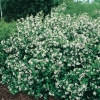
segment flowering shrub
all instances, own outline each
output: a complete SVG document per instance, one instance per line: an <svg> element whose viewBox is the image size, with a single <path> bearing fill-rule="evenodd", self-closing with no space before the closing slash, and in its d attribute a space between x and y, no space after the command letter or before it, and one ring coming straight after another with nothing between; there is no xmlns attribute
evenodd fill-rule
<svg viewBox="0 0 100 100"><path fill-rule="evenodd" d="M3 46L4 51L9 55L5 63L6 63L6 68L1 68L2 74L2 83L7 84L9 89L11 93L15 94L21 91L26 92L30 95L34 95L36 98L39 97L43 97L47 99L49 95L51 95L61 99L68 100L87 100L87 99L91 100L100 98L100 43L100 18L94 20L85 14L77 16L75 15L74 14L72 18L70 15L64 15L57 13L59 12L56 11L60 9L52 9L51 16L52 17L46 17L43 23L42 20L42 14L40 13L35 17L32 16L28 17L24 20L23 18L19 20L17 24L18 32L12 36L7 41L3 41L1 42Z"/></svg>

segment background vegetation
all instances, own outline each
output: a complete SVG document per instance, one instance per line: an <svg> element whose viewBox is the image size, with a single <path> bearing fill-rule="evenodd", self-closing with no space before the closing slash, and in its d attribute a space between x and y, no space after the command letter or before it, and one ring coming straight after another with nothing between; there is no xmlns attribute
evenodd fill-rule
<svg viewBox="0 0 100 100"><path fill-rule="evenodd" d="M4 20L0 20L0 41L4 39L7 40L5 39L9 38L9 36L17 31L16 24L17 23L13 21L13 22L6 23Z"/></svg>
<svg viewBox="0 0 100 100"><path fill-rule="evenodd" d="M13 22L8 23L3 20L0 20L0 43L1 43L2 40L6 40L7 39L13 34L16 32L17 32L16 24L17 23ZM0 67L4 67L5 65L5 61L7 54L6 56L2 49L2 45L0 44Z"/></svg>
<svg viewBox="0 0 100 100"><path fill-rule="evenodd" d="M49 12L50 14L51 8L51 7L58 6L61 2L61 0L2 0L2 6L4 19L7 21L11 21L12 19L15 20L21 18L25 18L26 16L30 16L31 14L35 16L36 14L37 13L42 10L44 14L44 16L48 14Z"/></svg>
<svg viewBox="0 0 100 100"><path fill-rule="evenodd" d="M63 11L64 14L68 14L72 15L76 13L76 15L78 15L84 13L89 13L87 14L93 18L98 18L96 17L100 16L100 11L99 13L100 5L99 0L95 0L95 2L91 3L83 3L79 1L80 2L75 2L72 0L33 0L35 1L31 0L29 1L27 0L2 0L2 3L1 3L3 15L4 20L10 22L8 21L16 20L20 18L25 18L26 16L30 16L32 14L33 16L37 15L35 14L42 10L44 14L45 17L48 14L50 14L51 10L52 7L56 7L61 4L64 3L68 4L67 5L66 10Z"/></svg>
<svg viewBox="0 0 100 100"><path fill-rule="evenodd" d="M93 0L97 3L100 3L100 0Z"/></svg>
<svg viewBox="0 0 100 100"><path fill-rule="evenodd" d="M72 0L65 0L63 1L66 5L67 4L66 10L62 11L64 15L65 14L68 14L73 15L74 14L79 15L80 14L87 13L90 17L95 18L100 17L100 3L92 2L94 3L86 3L88 2L84 3L80 2L75 2Z"/></svg>

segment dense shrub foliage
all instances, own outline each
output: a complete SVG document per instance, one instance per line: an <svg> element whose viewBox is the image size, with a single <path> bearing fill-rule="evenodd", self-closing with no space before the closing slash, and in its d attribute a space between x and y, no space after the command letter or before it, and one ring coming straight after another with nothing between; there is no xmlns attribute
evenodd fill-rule
<svg viewBox="0 0 100 100"><path fill-rule="evenodd" d="M28 14L30 17L31 14L36 15L36 13L42 10L43 10L45 16L46 15L49 13L50 13L51 9L51 7L56 6L58 6L61 2L61 0L2 0L2 6L3 12L3 16L6 21L9 21L18 19L22 17L24 17L25 18Z"/></svg>
<svg viewBox="0 0 100 100"><path fill-rule="evenodd" d="M12 36L6 41L2 41L1 44L3 45L3 49L5 53L9 55L5 63L6 63L6 67L2 68L1 67L2 75L2 83L7 84L9 89L11 93L15 94L21 91L26 92L30 95L34 95L36 98L44 96L45 99L47 99L49 95L55 96L59 99L70 100L88 100L100 99L100 44L100 18L94 19L94 20L90 18L87 14L79 15L80 16L73 15L73 17L67 14L68 15L59 14L58 12L65 9L63 4L63 7L60 11L59 7L56 9L52 9L51 16L51 17L47 16L44 21L43 23L42 20L42 15L40 12L37 16L33 17L33 16L28 17L24 20L25 19L20 19L17 24L18 33L17 33Z"/></svg>

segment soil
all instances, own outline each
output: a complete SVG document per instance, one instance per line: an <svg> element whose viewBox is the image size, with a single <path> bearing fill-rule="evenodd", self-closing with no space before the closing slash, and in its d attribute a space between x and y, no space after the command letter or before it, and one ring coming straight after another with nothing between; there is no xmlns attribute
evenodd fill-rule
<svg viewBox="0 0 100 100"><path fill-rule="evenodd" d="M7 88L7 86L0 83L0 100L43 100L43 98L35 99L33 98L35 97L29 96L26 94L21 92L15 95L12 95ZM49 96L51 97L47 100L56 100L58 99L54 99L56 98Z"/></svg>

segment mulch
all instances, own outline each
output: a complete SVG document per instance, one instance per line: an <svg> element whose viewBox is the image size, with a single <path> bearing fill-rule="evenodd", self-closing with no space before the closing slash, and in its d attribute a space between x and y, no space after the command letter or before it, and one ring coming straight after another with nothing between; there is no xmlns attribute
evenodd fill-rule
<svg viewBox="0 0 100 100"><path fill-rule="evenodd" d="M15 95L12 95L9 91L6 85L4 85L0 83L0 100L43 100L43 98L35 99L33 98L35 97L29 96L25 93L23 93L21 92ZM58 100L53 97L51 97L47 100Z"/></svg>

